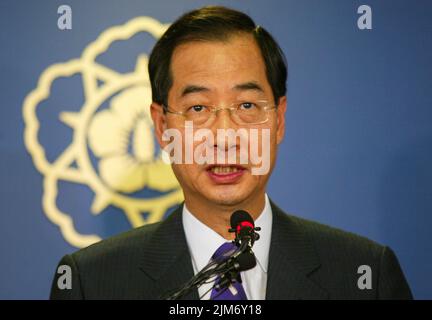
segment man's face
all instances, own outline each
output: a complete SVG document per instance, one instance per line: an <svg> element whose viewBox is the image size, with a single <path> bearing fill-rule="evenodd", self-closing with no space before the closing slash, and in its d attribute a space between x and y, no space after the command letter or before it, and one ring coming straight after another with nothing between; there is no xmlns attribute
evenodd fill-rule
<svg viewBox="0 0 432 320"><path fill-rule="evenodd" d="M245 34L231 37L228 41L200 42L191 42L181 45L175 49L171 61L172 86L168 94L168 105L171 111L184 111L186 106L209 105L225 108L231 106L233 102L254 100L268 101L271 106L275 106L272 90L267 80L265 66L260 50L252 36ZM267 174L261 175L252 174L253 163L249 163L235 166L236 170L226 164L218 169L217 165L199 164L173 164L173 170L183 189L186 200L195 199L211 204L234 206L239 205L263 193L275 162L277 146L283 139L285 123L286 98L282 97L277 103L277 108L266 111L268 119L265 123L248 125L235 123L227 110L218 112L214 122L205 127L212 131L215 137L215 142L212 148L215 155L223 149L227 152L233 147L239 157L240 143L223 145L217 144L216 135L217 129L259 129L258 141L249 140L249 144L258 142L259 152L262 153L261 134L263 129L267 129L270 133L270 146L269 165L270 169ZM160 105L152 104L152 112L156 135L163 148L168 142L161 139L164 130L170 128L177 129L183 134L183 153L185 141L185 118L177 114L163 113ZM194 142L195 147L202 142Z"/></svg>

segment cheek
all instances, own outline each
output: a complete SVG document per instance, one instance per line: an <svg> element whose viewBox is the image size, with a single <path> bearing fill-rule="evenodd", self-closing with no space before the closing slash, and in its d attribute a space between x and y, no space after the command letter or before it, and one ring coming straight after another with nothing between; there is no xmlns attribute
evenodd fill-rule
<svg viewBox="0 0 432 320"><path fill-rule="evenodd" d="M177 164L173 164L172 167L174 174L182 187L183 188L187 187L185 188L189 189L191 184L191 180L193 180L192 175L193 177L193 172L190 172L190 170L188 170L187 165Z"/></svg>
<svg viewBox="0 0 432 320"><path fill-rule="evenodd" d="M202 179L202 174L205 173L200 167L199 169L199 165L193 164L174 164L172 167L175 175L180 182L190 186L195 185L201 181Z"/></svg>
<svg viewBox="0 0 432 320"><path fill-rule="evenodd" d="M278 122L278 121L276 116L275 116L273 117L272 117L270 126L270 141L272 149L276 147L279 142Z"/></svg>
<svg viewBox="0 0 432 320"><path fill-rule="evenodd" d="M276 127L276 121L272 121L269 125L263 128L261 128L257 129L258 133L258 138L254 140L251 136L250 143L256 143L259 147L260 153L264 150L268 149L273 153L274 150L277 145L278 137L278 133ZM258 141L253 141L256 140Z"/></svg>

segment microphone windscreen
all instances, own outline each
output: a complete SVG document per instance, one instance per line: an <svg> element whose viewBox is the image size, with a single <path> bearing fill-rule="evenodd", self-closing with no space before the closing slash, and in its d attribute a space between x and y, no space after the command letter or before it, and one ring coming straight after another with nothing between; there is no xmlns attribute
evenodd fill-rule
<svg viewBox="0 0 432 320"><path fill-rule="evenodd" d="M253 253L248 251L246 251L238 256L236 259L237 263L239 264L238 271L243 271L251 269L255 267L256 265L256 259Z"/></svg>
<svg viewBox="0 0 432 320"><path fill-rule="evenodd" d="M254 221L250 214L247 212L243 210L236 210L231 216L230 222L231 224L231 228L237 228L237 227L241 222L245 222L245 221L249 222L253 225L254 225Z"/></svg>

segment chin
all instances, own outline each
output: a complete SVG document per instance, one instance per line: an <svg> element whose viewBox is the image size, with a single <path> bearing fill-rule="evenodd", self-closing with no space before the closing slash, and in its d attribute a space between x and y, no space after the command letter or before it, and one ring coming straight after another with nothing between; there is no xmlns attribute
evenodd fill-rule
<svg viewBox="0 0 432 320"><path fill-rule="evenodd" d="M215 190L204 196L211 202L216 204L230 206L234 206L241 203L247 199L251 194L245 190L233 190L234 188L229 187L222 190Z"/></svg>

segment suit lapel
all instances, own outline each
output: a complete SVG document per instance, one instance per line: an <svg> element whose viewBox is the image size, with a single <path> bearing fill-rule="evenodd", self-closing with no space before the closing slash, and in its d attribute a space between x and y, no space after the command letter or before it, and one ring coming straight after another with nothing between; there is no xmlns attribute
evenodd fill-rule
<svg viewBox="0 0 432 320"><path fill-rule="evenodd" d="M194 276L191 258L188 248L184 232L182 220L182 206L179 206L167 219L160 223L148 243L144 246L143 259L141 266L141 270L145 272L154 282L154 287L151 296L159 297L169 291L175 290ZM199 299L198 292L195 288L190 294L186 295L183 299Z"/></svg>
<svg viewBox="0 0 432 320"><path fill-rule="evenodd" d="M273 217L273 221L271 243L269 257L268 277L266 299L328 299L328 293L307 276L320 267L320 262L313 246L310 242L305 234L295 222L272 202L271 203Z"/></svg>

